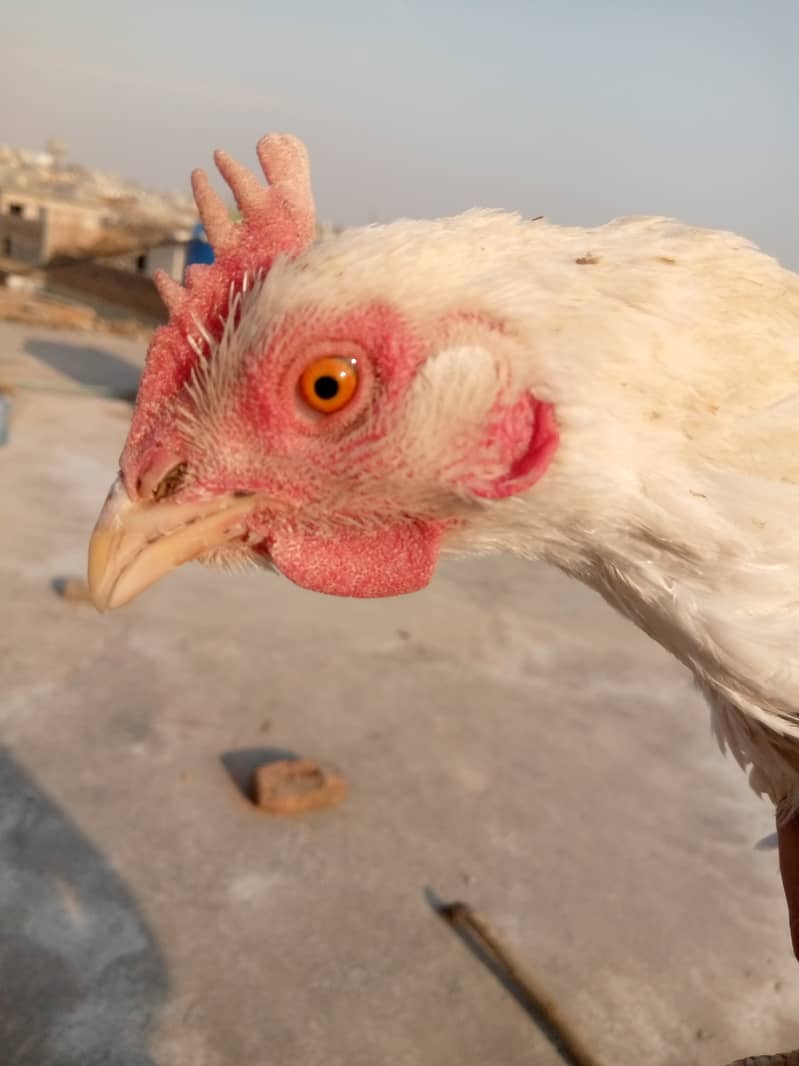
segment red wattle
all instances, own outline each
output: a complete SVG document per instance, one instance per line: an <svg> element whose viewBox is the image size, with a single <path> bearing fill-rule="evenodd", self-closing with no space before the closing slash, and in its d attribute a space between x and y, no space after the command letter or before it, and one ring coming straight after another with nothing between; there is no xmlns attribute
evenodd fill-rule
<svg viewBox="0 0 799 1066"><path fill-rule="evenodd" d="M418 591L430 582L438 559L444 523L415 521L396 523L370 532L344 531L328 536L306 532L279 534L269 546L269 553L277 569L291 581L306 589L331 595L359 598L375 598L396 596Z"/></svg>

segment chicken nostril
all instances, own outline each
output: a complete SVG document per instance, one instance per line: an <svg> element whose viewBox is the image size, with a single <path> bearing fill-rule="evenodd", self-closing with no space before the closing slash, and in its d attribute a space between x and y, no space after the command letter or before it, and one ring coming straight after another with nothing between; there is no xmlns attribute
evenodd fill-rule
<svg viewBox="0 0 799 1066"><path fill-rule="evenodd" d="M185 481L189 465L185 462L180 462L168 470L157 483L152 490L151 497L155 502L173 495L181 488Z"/></svg>

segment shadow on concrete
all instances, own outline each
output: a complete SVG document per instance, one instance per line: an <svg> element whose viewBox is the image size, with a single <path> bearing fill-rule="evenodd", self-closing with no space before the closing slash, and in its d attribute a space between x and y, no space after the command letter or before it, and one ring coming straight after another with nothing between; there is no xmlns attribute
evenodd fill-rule
<svg viewBox="0 0 799 1066"><path fill-rule="evenodd" d="M110 391L121 399L134 400L138 389L141 369L110 351L85 345L34 337L26 341L23 349L43 363L85 387Z"/></svg>
<svg viewBox="0 0 799 1066"><path fill-rule="evenodd" d="M42 790L6 749L0 746L0 1040L0 1061L17 1066L153 1066L147 1042L169 988L165 963L154 936L125 883L69 818Z"/></svg>
<svg viewBox="0 0 799 1066"><path fill-rule="evenodd" d="M255 803L254 776L256 769L260 766L284 760L295 760L300 757L297 753L289 750L265 746L229 750L220 756L220 761L227 772L233 784L244 798L251 803Z"/></svg>

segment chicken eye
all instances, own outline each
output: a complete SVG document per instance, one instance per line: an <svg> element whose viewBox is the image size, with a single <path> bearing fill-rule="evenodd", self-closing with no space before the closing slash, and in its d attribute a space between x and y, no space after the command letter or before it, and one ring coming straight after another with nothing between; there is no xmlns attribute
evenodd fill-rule
<svg viewBox="0 0 799 1066"><path fill-rule="evenodd" d="M333 356L321 358L314 361L303 371L299 384L301 396L307 405L316 411L327 414L337 412L347 405L354 396L358 382L357 361L353 358Z"/></svg>

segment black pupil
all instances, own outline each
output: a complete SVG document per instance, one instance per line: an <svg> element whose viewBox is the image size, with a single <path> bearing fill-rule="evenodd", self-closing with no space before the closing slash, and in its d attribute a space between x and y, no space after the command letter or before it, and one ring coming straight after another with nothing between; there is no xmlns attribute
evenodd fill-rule
<svg viewBox="0 0 799 1066"><path fill-rule="evenodd" d="M322 375L314 382L314 392L321 400L331 400L336 396L339 390L339 383L333 376L327 375Z"/></svg>

